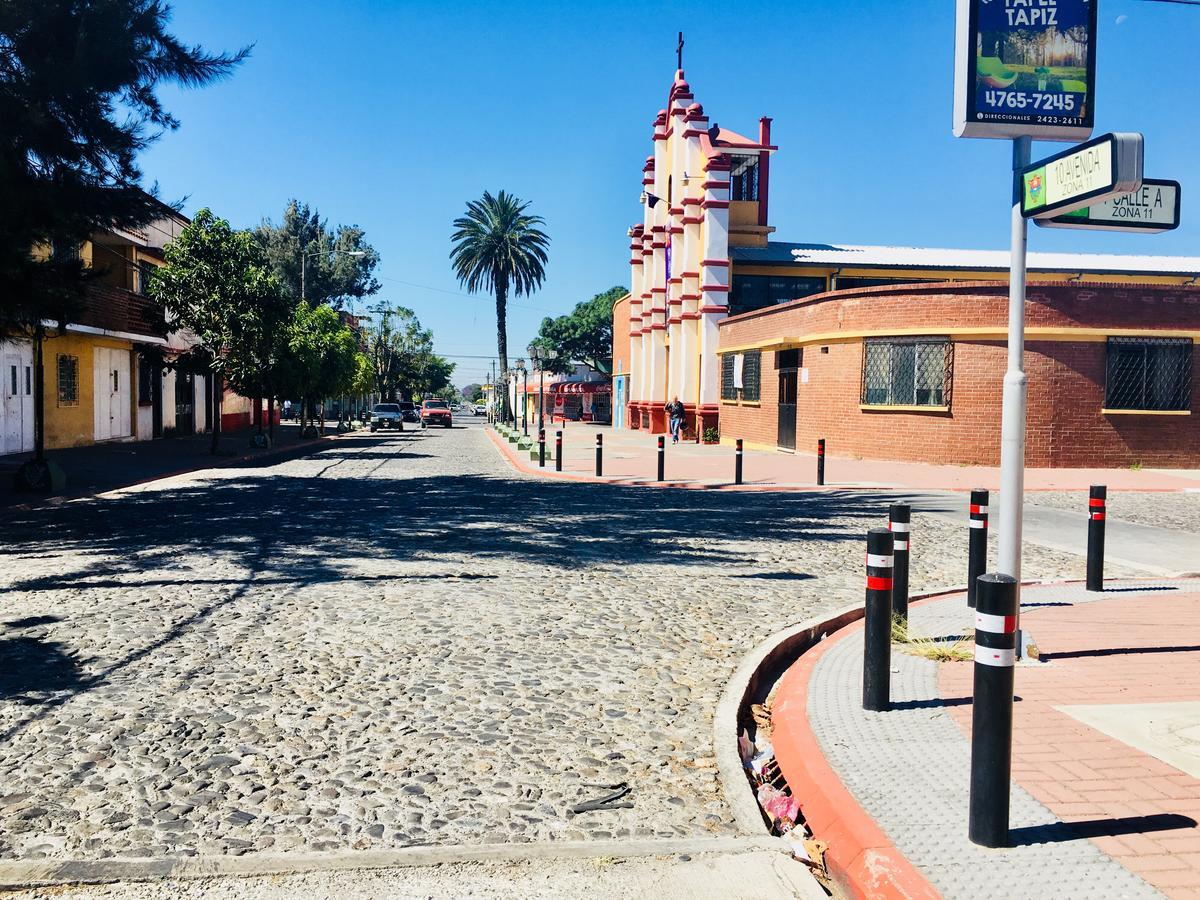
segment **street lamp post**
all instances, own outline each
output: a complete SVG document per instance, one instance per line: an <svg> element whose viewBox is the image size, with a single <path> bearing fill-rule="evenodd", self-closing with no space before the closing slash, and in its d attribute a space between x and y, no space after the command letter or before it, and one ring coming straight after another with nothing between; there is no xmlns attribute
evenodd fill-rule
<svg viewBox="0 0 1200 900"><path fill-rule="evenodd" d="M532 345L528 349L529 356L537 368L539 374L538 413L538 426L539 434L544 428L544 368L546 362L556 359L558 355L557 351L552 349L545 349Z"/></svg>
<svg viewBox="0 0 1200 900"><path fill-rule="evenodd" d="M518 359L517 364L517 371L519 372L523 382L522 405L522 427L524 436L528 436L528 408L527 404L528 390L528 371L524 359ZM515 415L514 417L514 427L515 425ZM514 386L514 395L515 393L515 384Z"/></svg>

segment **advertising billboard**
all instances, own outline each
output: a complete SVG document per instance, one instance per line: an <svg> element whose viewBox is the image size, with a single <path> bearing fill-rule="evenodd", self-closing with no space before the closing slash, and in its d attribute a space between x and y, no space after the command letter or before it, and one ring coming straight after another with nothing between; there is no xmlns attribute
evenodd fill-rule
<svg viewBox="0 0 1200 900"><path fill-rule="evenodd" d="M1086 141L1094 126L1097 0L958 0L957 13L954 134L959 137L1012 138L1028 136L1043 140Z"/></svg>

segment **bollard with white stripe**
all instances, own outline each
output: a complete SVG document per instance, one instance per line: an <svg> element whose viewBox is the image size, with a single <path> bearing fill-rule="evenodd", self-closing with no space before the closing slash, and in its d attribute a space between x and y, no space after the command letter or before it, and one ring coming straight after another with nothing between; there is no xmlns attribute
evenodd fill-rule
<svg viewBox="0 0 1200 900"><path fill-rule="evenodd" d="M556 430L555 462L556 471L562 472L563 458L563 434L562 430Z"/></svg>
<svg viewBox="0 0 1200 900"><path fill-rule="evenodd" d="M600 478L603 473L603 452L602 433L597 433L596 437L595 452L595 475Z"/></svg>
<svg viewBox="0 0 1200 900"><path fill-rule="evenodd" d="M909 583L910 523L910 506L906 503L895 503L890 505L888 530L893 533L894 565L892 600L892 611L894 616L898 616L907 623L908 615Z"/></svg>
<svg viewBox="0 0 1200 900"><path fill-rule="evenodd" d="M1103 581L1106 505L1106 486L1094 485L1090 487L1089 496L1086 577L1086 589L1090 592L1099 592L1104 590Z"/></svg>
<svg viewBox="0 0 1200 900"><path fill-rule="evenodd" d="M659 435L657 441L657 481L661 482L665 480L665 436Z"/></svg>
<svg viewBox="0 0 1200 900"><path fill-rule="evenodd" d="M1009 846L1009 816L1013 715L1014 668L1016 655L1018 601L1016 580L1008 574L988 573L979 577L975 621L975 652L969 812L969 840L990 849Z"/></svg>
<svg viewBox="0 0 1200 900"><path fill-rule="evenodd" d="M743 439L736 439L735 450L735 484L740 485L743 483Z"/></svg>
<svg viewBox="0 0 1200 900"><path fill-rule="evenodd" d="M538 436L539 454L539 467L545 467L546 445L546 433L544 428L539 430Z"/></svg>
<svg viewBox="0 0 1200 900"><path fill-rule="evenodd" d="M890 707L890 662L894 550L892 533L883 528L875 528L868 531L867 542L864 640L863 679L863 709L873 711L887 711Z"/></svg>
<svg viewBox="0 0 1200 900"><path fill-rule="evenodd" d="M989 492L984 489L973 489L970 495L969 518L969 543L967 580L968 588L967 593L968 607L976 608L977 579L986 571L987 563L988 512Z"/></svg>

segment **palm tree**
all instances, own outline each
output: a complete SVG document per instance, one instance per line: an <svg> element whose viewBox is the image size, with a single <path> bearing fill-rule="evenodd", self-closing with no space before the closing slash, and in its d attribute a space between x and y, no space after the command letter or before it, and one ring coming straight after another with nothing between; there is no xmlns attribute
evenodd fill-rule
<svg viewBox="0 0 1200 900"><path fill-rule="evenodd" d="M495 294L496 304L498 357L501 372L508 370L506 320L506 308L510 291L516 296L532 294L544 280L549 238L538 226L544 225L543 218L526 213L529 204L502 190L495 197L485 190L482 199L468 202L466 215L455 219L450 257L459 281L471 294L484 289ZM505 390L502 413L508 415L508 394Z"/></svg>

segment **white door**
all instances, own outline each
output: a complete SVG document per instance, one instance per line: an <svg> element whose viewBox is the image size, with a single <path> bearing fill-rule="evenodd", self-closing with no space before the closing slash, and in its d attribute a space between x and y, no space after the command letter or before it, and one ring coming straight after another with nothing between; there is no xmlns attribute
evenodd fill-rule
<svg viewBox="0 0 1200 900"><path fill-rule="evenodd" d="M0 451L6 454L31 451L33 447L33 395L32 346L6 341L3 345L1 377L3 381L1 392L3 420Z"/></svg>
<svg viewBox="0 0 1200 900"><path fill-rule="evenodd" d="M128 351L105 348L94 348L94 409L95 441L102 441L131 436L130 355Z"/></svg>

